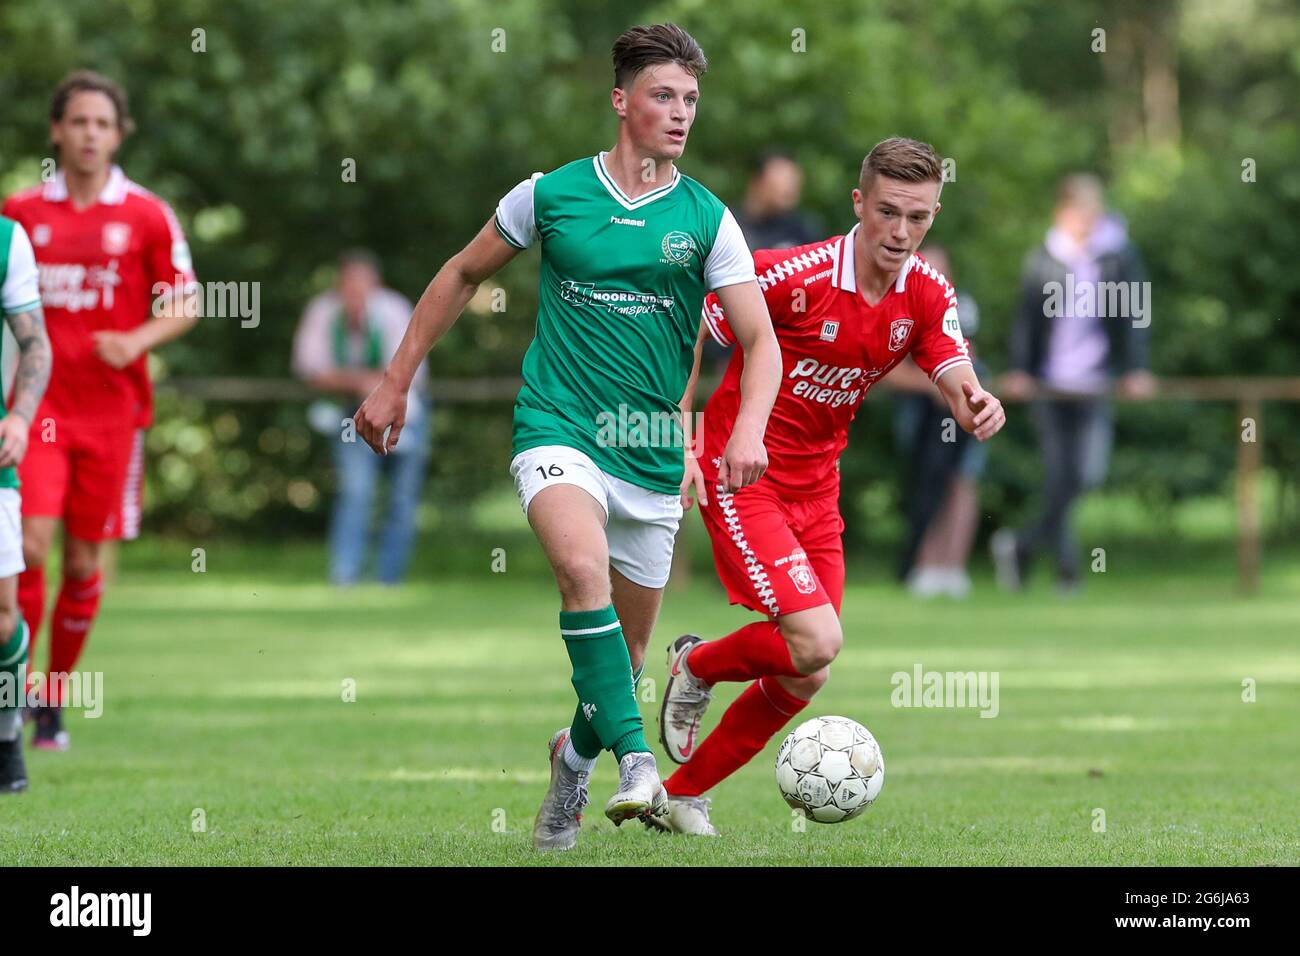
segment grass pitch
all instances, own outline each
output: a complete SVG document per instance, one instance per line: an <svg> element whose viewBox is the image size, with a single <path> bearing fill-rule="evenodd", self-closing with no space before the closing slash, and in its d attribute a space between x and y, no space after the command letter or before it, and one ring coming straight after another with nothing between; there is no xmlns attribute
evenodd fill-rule
<svg viewBox="0 0 1300 956"><path fill-rule="evenodd" d="M319 552L288 548L273 552L211 548L206 574L191 573L187 550L133 562L129 548L80 667L105 672L103 717L70 716L73 749L60 755L28 751L31 790L0 801L0 864L623 864L684 865L1291 864L1299 863L1300 745L1300 561L1269 559L1263 593L1251 600L1234 595L1230 564L1137 572L1092 575L1084 593L1065 600L1042 588L1015 599L999 595L983 577L969 602L919 602L864 574L852 573L844 604L846 646L825 689L805 713L851 715L874 731L887 757L888 781L875 807L843 826L799 825L778 795L771 769L777 742L712 794L720 841L688 840L611 826L599 811L615 784L614 760L605 754L592 779L592 798L578 850L560 857L534 855L528 835L546 779L545 744L574 708L552 584L533 570L474 574L387 591L373 586L338 592L316 581ZM982 719L977 709L891 707L891 676L920 665L927 671L989 671L999 675L998 715ZM663 686L663 646L683 630L717 637L752 617L728 606L704 567L689 590L668 593L646 676ZM722 686L705 723L711 728L740 687ZM648 700L641 706L653 741L657 706Z"/></svg>

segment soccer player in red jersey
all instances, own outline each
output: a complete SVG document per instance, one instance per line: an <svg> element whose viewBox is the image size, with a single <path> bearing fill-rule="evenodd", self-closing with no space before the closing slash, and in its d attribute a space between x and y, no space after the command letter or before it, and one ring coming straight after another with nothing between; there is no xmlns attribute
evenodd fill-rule
<svg viewBox="0 0 1300 956"><path fill-rule="evenodd" d="M858 223L847 235L789 249L756 251L756 270L782 351L783 381L765 433L770 466L758 483L732 491L718 445L735 416L744 356L736 354L704 411L702 445L695 491L712 544L717 570L731 600L766 616L714 642L683 634L669 648L669 674L660 715L661 739L671 759L682 765L666 782L671 812L656 825L675 832L716 836L703 794L752 758L820 689L843 642L839 613L845 577L837 459L847 444L847 430L868 390L908 354L940 389L957 424L981 441L993 436L1006 422L1001 402L978 384L960 329L953 286L916 253L940 208L941 162L930 145L897 137L878 144L865 159L853 202ZM696 737L714 685L723 681L754 682L727 710L718 726L698 745ZM726 346L733 340L726 316L714 297L707 296L701 331Z"/></svg>
<svg viewBox="0 0 1300 956"><path fill-rule="evenodd" d="M57 173L52 179L8 198L2 214L20 223L30 237L39 271L41 297L54 358L52 379L31 423L28 452L21 465L24 570L19 579L19 603L34 646L45 611L44 565L58 521L64 521L63 581L52 615L47 689L51 706L38 709L34 745L63 750L68 745L60 714L64 681L55 675L71 674L96 616L101 592L100 564L103 541L123 537L123 524L139 506L138 443L152 416L152 393L146 365L148 351L186 332L196 322L197 310L189 300L195 279L185 238L168 204L129 180L112 159L131 126L126 95L115 82L87 70L70 74L55 90L50 111L50 139L56 151Z"/></svg>

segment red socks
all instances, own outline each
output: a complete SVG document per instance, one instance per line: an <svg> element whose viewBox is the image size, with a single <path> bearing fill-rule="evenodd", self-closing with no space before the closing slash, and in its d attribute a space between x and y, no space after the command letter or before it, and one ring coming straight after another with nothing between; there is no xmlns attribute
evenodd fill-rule
<svg viewBox="0 0 1300 956"><path fill-rule="evenodd" d="M720 639L700 644L691 651L687 660L688 669L697 679L711 685L721 682L743 682L770 675L796 677L805 676L795 669L785 640L775 622L766 620L752 623Z"/></svg>
<svg viewBox="0 0 1300 956"><path fill-rule="evenodd" d="M41 629L44 616L46 595L44 569L42 565L28 568L19 574L17 598L22 616L29 628L29 646L28 653L29 671L34 667L36 639Z"/></svg>
<svg viewBox="0 0 1300 956"><path fill-rule="evenodd" d="M97 571L89 577L75 581L65 577L52 617L50 666L49 673L57 674L73 672L96 615L102 590L101 574ZM60 681L50 687L52 705L62 705L62 700L57 698L64 682Z"/></svg>
<svg viewBox="0 0 1300 956"><path fill-rule="evenodd" d="M769 739L809 703L788 693L774 678L765 677L756 681L727 708L720 723L698 746L689 763L679 767L665 783L666 790L673 796L700 796L746 763L765 746ZM701 651L691 651L689 660L693 674L695 657Z"/></svg>

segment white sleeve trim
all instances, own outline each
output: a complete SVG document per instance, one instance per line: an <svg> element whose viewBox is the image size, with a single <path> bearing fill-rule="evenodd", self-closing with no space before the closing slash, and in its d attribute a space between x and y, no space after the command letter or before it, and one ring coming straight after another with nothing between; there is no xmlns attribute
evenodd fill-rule
<svg viewBox="0 0 1300 956"><path fill-rule="evenodd" d="M16 222L13 227L9 252L7 269L2 289L0 289L0 312L8 314L18 314L40 306L39 275L31 244L22 225Z"/></svg>
<svg viewBox="0 0 1300 956"><path fill-rule="evenodd" d="M930 377L932 382L937 384L939 378L945 373L953 368L961 366L974 366L970 359L964 356L954 356L939 364L932 372Z"/></svg>
<svg viewBox="0 0 1300 956"><path fill-rule="evenodd" d="M704 277L706 290L710 291L727 286L756 280L753 258L740 228L730 210L725 208L714 243L705 263Z"/></svg>
<svg viewBox="0 0 1300 956"><path fill-rule="evenodd" d="M534 183L543 174L538 172L520 183L504 196L499 203L496 211L495 220L498 231L507 242L519 249L526 249L540 238L535 222L534 203Z"/></svg>

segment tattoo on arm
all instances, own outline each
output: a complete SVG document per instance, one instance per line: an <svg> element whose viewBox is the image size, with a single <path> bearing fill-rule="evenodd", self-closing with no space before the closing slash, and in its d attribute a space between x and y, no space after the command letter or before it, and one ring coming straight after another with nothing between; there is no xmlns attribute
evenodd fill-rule
<svg viewBox="0 0 1300 956"><path fill-rule="evenodd" d="M38 306L29 311L6 317L19 348L20 356L15 375L12 404L10 411L21 416L30 423L34 418L36 410L48 384L52 367L52 356L50 344L46 333L42 309Z"/></svg>

